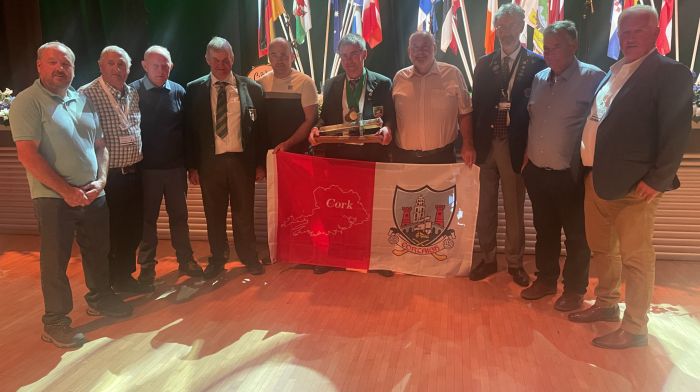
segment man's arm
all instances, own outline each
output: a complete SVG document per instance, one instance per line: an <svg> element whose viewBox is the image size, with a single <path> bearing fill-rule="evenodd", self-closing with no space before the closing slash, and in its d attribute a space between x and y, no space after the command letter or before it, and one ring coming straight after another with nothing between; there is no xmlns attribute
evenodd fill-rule
<svg viewBox="0 0 700 392"><path fill-rule="evenodd" d="M19 160L28 172L44 185L58 193L68 205L72 207L85 205L89 204L88 198L84 191L78 187L72 186L52 168L38 151L38 142L31 140L18 140L16 143L17 151Z"/></svg>
<svg viewBox="0 0 700 392"><path fill-rule="evenodd" d="M458 119L460 132L462 137L462 145L460 154L465 164L470 168L474 163L476 158L476 154L473 141L473 125L472 112L458 116Z"/></svg>
<svg viewBox="0 0 700 392"><path fill-rule="evenodd" d="M303 108L305 119L295 131L291 137L273 148L273 152L282 151L286 151L293 146L307 139L310 133L311 129L315 124L317 120L318 106L317 104L304 107Z"/></svg>
<svg viewBox="0 0 700 392"><path fill-rule="evenodd" d="M94 145L98 166L97 175L97 179L83 186L82 189L88 198L88 204L93 202L100 194L106 185L109 159L109 155L104 138L97 138Z"/></svg>

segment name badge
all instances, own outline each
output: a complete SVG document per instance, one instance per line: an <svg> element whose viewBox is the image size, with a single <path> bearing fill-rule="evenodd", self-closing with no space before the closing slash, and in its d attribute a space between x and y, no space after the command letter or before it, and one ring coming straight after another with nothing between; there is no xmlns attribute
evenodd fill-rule
<svg viewBox="0 0 700 392"><path fill-rule="evenodd" d="M121 145L136 144L136 137L133 135L130 135L126 136L121 136L119 137L119 141Z"/></svg>
<svg viewBox="0 0 700 392"><path fill-rule="evenodd" d="M499 102L498 106L498 110L510 110L511 106L511 103L509 102Z"/></svg>
<svg viewBox="0 0 700 392"><path fill-rule="evenodd" d="M590 118L590 120L596 122L600 122L600 118L596 115L591 115Z"/></svg>
<svg viewBox="0 0 700 392"><path fill-rule="evenodd" d="M373 109L373 114L375 118L379 118L383 117L384 111L384 110L383 106L374 106Z"/></svg>

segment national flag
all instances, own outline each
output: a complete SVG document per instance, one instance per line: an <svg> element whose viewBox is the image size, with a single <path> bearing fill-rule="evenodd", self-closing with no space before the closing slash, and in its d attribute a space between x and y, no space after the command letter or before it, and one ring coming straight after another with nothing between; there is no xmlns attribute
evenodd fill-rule
<svg viewBox="0 0 700 392"><path fill-rule="evenodd" d="M607 56L615 60L619 59L620 47L619 39L618 34L618 20L623 8L622 7L622 0L613 0L612 5L612 9L610 23L609 43L608 45Z"/></svg>
<svg viewBox="0 0 700 392"><path fill-rule="evenodd" d="M446 52L448 47L452 49L453 53L457 54L458 50L456 38L458 33L457 24L458 11L461 5L459 0L452 0L451 4L444 18L441 30L440 47L443 52Z"/></svg>
<svg viewBox="0 0 700 392"><path fill-rule="evenodd" d="M657 38L656 45L658 52L664 56L670 52L671 40L673 28L673 16L674 0L664 0L662 4L661 11L659 17L659 34Z"/></svg>
<svg viewBox="0 0 700 392"><path fill-rule="evenodd" d="M363 29L362 22L363 24L362 16L362 12L363 0L353 0L352 9L352 22L350 32L359 35L363 35Z"/></svg>
<svg viewBox="0 0 700 392"><path fill-rule="evenodd" d="M376 47L382 40L382 30L379 4L379 0L364 0L362 11L362 35L370 48Z"/></svg>
<svg viewBox="0 0 700 392"><path fill-rule="evenodd" d="M310 8L309 0L295 0L294 7L294 13L296 21L295 37L298 44L302 44L305 40L307 35L312 27L311 15Z"/></svg>
<svg viewBox="0 0 700 392"><path fill-rule="evenodd" d="M268 54L269 44L275 34L274 31L274 23L279 17L281 15L286 12L283 5L282 0L258 0L258 50L259 58Z"/></svg>
<svg viewBox="0 0 700 392"><path fill-rule="evenodd" d="M485 53L490 53L494 51L495 45L495 21L494 17L498 8L498 0L487 0L486 21L485 28L485 32L484 43Z"/></svg>
<svg viewBox="0 0 700 392"><path fill-rule="evenodd" d="M332 0L333 24L333 50L337 52L338 45L341 38L340 36L341 30L341 19L340 15L341 13L341 9L339 4L339 0Z"/></svg>
<svg viewBox="0 0 700 392"><path fill-rule="evenodd" d="M624 0L624 8L627 8L638 4L638 0Z"/></svg>
<svg viewBox="0 0 700 392"><path fill-rule="evenodd" d="M548 21L548 25L553 23L564 19L564 0L550 0L549 6Z"/></svg>
<svg viewBox="0 0 700 392"><path fill-rule="evenodd" d="M537 0L512 0L519 4L524 11L525 19L525 24L522 32L520 36L520 41L523 46L527 46L527 35L528 26L535 28L537 24Z"/></svg>
<svg viewBox="0 0 700 392"><path fill-rule="evenodd" d="M423 276L459 276L468 274L471 265L479 190L478 166L470 168L463 164L439 165L419 165L349 161L280 152L275 154L269 153L267 158L268 240L272 260L281 262L331 266L359 269L383 269Z"/></svg>
<svg viewBox="0 0 700 392"><path fill-rule="evenodd" d="M538 0L536 17L535 20L536 24L534 28L533 39L533 52L540 54L543 54L543 31L547 25L549 9L548 4L548 0Z"/></svg>
<svg viewBox="0 0 700 392"><path fill-rule="evenodd" d="M418 12L417 27L417 31L430 31L430 24L429 20L430 16L433 11L433 0L420 0L419 3Z"/></svg>

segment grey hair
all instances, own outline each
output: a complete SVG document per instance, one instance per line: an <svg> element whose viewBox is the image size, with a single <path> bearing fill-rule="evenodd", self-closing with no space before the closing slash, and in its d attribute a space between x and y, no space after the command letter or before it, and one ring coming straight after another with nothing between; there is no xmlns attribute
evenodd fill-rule
<svg viewBox="0 0 700 392"><path fill-rule="evenodd" d="M144 61L148 55L151 54L159 54L163 56L167 59L168 63L172 64L172 61L170 53L168 49L162 46L156 45L152 45L145 51L144 56Z"/></svg>
<svg viewBox="0 0 700 392"><path fill-rule="evenodd" d="M571 21L567 20L561 20L553 23L547 26L543 31L544 36L551 34L557 34L561 32L566 33L572 42L578 42L578 34L575 23Z"/></svg>
<svg viewBox="0 0 700 392"><path fill-rule="evenodd" d="M362 36L353 33L349 33L340 40L338 44L338 52L342 46L349 45L353 45L359 47L362 51L367 50L366 42Z"/></svg>
<svg viewBox="0 0 700 392"><path fill-rule="evenodd" d="M523 9L518 5L514 3L508 3L501 6L496 12L494 16L494 24L500 17L507 16L512 16L524 22L525 18L525 13Z"/></svg>
<svg viewBox="0 0 700 392"><path fill-rule="evenodd" d="M108 53L116 53L120 55L125 59L127 64L127 68L131 68L131 59L128 53L122 48L118 46L114 45L111 45L106 47L102 50L100 55L99 62L101 62L104 56Z"/></svg>
<svg viewBox="0 0 700 392"><path fill-rule="evenodd" d="M214 50L217 51L224 51L228 53L231 59L235 58L234 57L232 46L230 44L227 40L221 37L216 36L211 39L207 45L206 52L206 56L208 57L210 51Z"/></svg>
<svg viewBox="0 0 700 392"><path fill-rule="evenodd" d="M37 50L37 60L39 60L44 50L50 48L60 48L64 49L70 59L72 63L75 63L75 55L71 48L61 42L57 41L50 41L40 46Z"/></svg>
<svg viewBox="0 0 700 392"><path fill-rule="evenodd" d="M637 5L630 7L623 10L618 19L618 24L628 15L634 13L647 15L648 19L648 26L654 27L654 28L658 27L659 20L659 16L657 11L653 6L645 5Z"/></svg>
<svg viewBox="0 0 700 392"><path fill-rule="evenodd" d="M426 31L417 31L413 33L412 33L409 38L409 44L410 46L410 42L415 38L413 37L424 37L429 39L435 49L437 46L437 42L436 44L435 38L432 34Z"/></svg>

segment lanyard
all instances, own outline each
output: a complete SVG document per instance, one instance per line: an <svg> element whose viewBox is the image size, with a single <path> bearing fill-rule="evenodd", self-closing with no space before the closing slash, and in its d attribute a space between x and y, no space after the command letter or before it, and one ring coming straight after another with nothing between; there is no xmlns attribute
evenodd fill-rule
<svg viewBox="0 0 700 392"><path fill-rule="evenodd" d="M521 47L517 56L510 68L509 72L508 77L502 80L502 87L501 89L502 99L505 99L505 101L510 101L510 91L509 93L510 82L514 75L515 71L520 65L520 60L522 56L523 50ZM503 64L503 58L500 63Z"/></svg>
<svg viewBox="0 0 700 392"><path fill-rule="evenodd" d="M125 88L126 102L126 113L122 108L116 101L113 95L107 86L102 77L100 77L99 82L102 89L105 93L113 109L118 116L121 122L124 129L129 129L130 125L128 118L130 113L130 104L128 94Z"/></svg>
<svg viewBox="0 0 700 392"><path fill-rule="evenodd" d="M347 103L349 108L353 108L359 111L359 101L362 93L364 89L365 82L365 78L366 70L363 70L362 75L354 88L350 87L350 80L346 78L345 84L346 96Z"/></svg>

